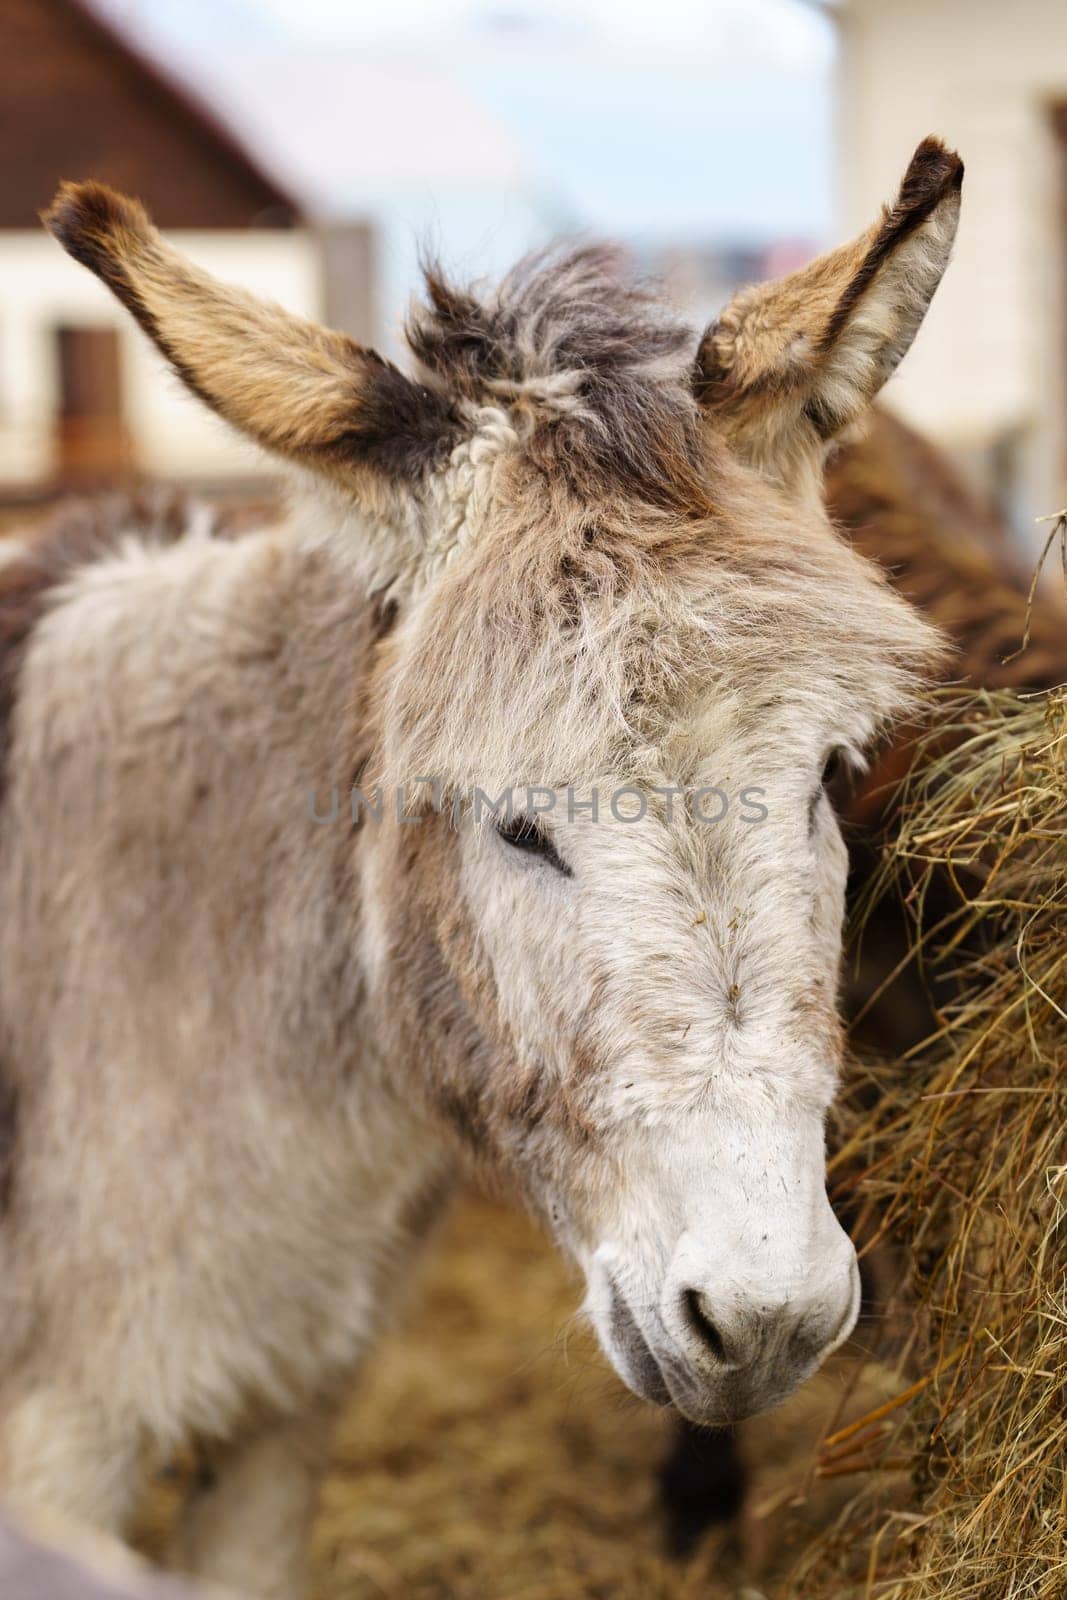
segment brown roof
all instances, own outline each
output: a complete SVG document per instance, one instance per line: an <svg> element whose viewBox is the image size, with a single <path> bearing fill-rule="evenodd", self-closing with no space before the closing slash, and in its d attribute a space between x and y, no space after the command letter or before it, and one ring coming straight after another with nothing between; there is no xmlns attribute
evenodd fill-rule
<svg viewBox="0 0 1067 1600"><path fill-rule="evenodd" d="M256 161L214 111L191 88L142 51L85 0L0 0L6 59L0 75L0 227L30 228L62 177L95 177L143 197L163 227L289 227L300 217L300 205Z"/></svg>

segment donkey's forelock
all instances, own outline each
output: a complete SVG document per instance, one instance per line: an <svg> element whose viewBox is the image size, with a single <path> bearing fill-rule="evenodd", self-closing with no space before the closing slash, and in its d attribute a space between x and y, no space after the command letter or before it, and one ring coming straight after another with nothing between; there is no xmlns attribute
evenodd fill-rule
<svg viewBox="0 0 1067 1600"><path fill-rule="evenodd" d="M706 436L693 395L692 364L697 336L669 312L659 286L636 280L624 253L601 244L539 251L526 257L495 289L464 289L451 284L435 262L424 265L427 300L411 308L406 337L426 382L451 397L474 403L503 405L524 413L531 427L530 450L536 464L561 475L583 500L621 492L672 510L702 512L707 509Z"/></svg>
<svg viewBox="0 0 1067 1600"><path fill-rule="evenodd" d="M413 306L406 333L413 352L430 371L470 397L534 388L541 382L546 397L563 397L587 382L675 377L686 387L693 333L666 312L658 286L634 279L624 251L605 244L552 247L529 254L494 289L464 289L448 283L437 261L425 262L424 275L429 304Z"/></svg>

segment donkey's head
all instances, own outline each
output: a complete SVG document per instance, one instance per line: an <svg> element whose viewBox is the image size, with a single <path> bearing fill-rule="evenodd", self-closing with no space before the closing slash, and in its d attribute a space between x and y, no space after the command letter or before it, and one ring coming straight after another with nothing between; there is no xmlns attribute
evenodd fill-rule
<svg viewBox="0 0 1067 1600"><path fill-rule="evenodd" d="M860 414L907 350L945 267L956 225L962 164L930 140L917 150L896 202L861 239L782 281L743 292L698 344L625 279L612 255L590 249L533 260L486 296L454 290L434 274L409 330L418 382L338 334L307 325L211 281L163 244L138 207L92 185L64 190L48 221L64 245L110 283L196 394L249 435L295 462L371 587L390 592L397 622L380 646L373 674L374 755L363 785L404 783L415 824L362 828L357 846L366 900L366 973L392 1036L394 1072L483 1163L516 1176L586 1272L590 1312L609 1357L635 1390L709 1420L736 1418L781 1399L850 1331L859 1301L855 1255L824 1194L824 1121L842 1054L835 1003L847 856L824 782L835 761L854 761L904 702L937 646L927 626L830 530L817 488L826 443Z"/></svg>

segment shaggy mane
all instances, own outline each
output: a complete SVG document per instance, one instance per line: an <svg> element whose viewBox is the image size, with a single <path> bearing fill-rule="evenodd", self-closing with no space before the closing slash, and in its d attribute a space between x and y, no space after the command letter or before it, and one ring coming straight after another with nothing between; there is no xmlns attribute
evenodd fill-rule
<svg viewBox="0 0 1067 1600"><path fill-rule="evenodd" d="M623 491L666 509L703 514L707 512L706 445L691 384L695 334L668 311L659 286L634 279L622 252L599 244L529 254L494 290L455 287L433 261L424 265L427 302L412 307L406 337L426 382L453 398L475 405L503 404L525 410L531 425L530 455L543 470L562 475L582 500Z"/></svg>

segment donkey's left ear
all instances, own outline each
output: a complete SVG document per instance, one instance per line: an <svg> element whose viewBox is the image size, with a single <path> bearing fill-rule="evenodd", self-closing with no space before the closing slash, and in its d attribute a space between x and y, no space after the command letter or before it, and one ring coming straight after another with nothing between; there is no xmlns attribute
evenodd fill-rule
<svg viewBox="0 0 1067 1600"><path fill-rule="evenodd" d="M818 458L823 444L860 414L893 372L909 348L948 263L958 221L964 163L937 139L928 138L916 149L895 201L863 235L788 277L741 291L704 335L697 356L694 388L711 422L749 462L777 481L788 483L802 464Z"/></svg>
<svg viewBox="0 0 1067 1600"><path fill-rule="evenodd" d="M270 451L330 477L355 494L375 501L408 488L447 456L456 439L457 426L448 403L342 333L323 328L218 281L183 256L157 232L139 203L94 182L63 184L43 221L67 251L102 279L137 320L188 388L215 412Z"/></svg>

